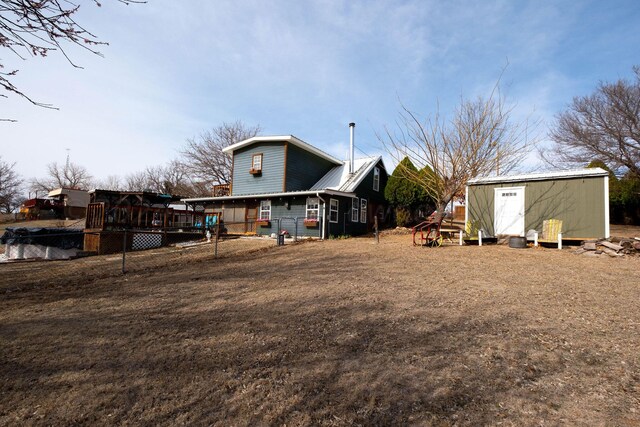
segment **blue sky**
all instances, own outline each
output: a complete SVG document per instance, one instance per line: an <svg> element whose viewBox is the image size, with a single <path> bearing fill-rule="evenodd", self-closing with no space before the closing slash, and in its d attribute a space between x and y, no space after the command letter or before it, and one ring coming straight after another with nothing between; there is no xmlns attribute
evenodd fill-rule
<svg viewBox="0 0 640 427"><path fill-rule="evenodd" d="M574 96L590 94L599 82L632 77L632 66L640 63L640 4L636 1L243 1L179 1L151 0L145 5L124 5L112 0L105 0L100 8L89 2L83 3L77 20L110 45L101 48L104 59L70 46L68 53L83 69L74 68L60 56L19 61L7 52L0 53L5 66L21 69L14 83L38 101L53 103L60 111L38 108L16 97L0 100L0 116L18 119L17 123L0 123L0 142L3 160L17 163L16 170L26 178L44 176L47 162L63 162L69 148L71 160L88 168L96 178L127 174L174 159L186 139L223 122L240 120L249 125L260 125L265 135L292 134L340 158L346 157L350 121L356 122L357 155L384 153L374 134L396 122L401 102L424 117L439 110L446 115L461 99L487 95L508 62L500 85L508 103L514 106L515 119L532 115L543 120L542 140L555 114L565 108Z"/></svg>

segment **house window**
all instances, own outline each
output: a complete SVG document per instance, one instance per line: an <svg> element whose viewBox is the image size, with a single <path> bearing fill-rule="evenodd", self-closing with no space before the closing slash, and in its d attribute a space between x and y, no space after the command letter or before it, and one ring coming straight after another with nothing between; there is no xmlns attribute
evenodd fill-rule
<svg viewBox="0 0 640 427"><path fill-rule="evenodd" d="M377 167L374 168L373 183L373 190L375 191L379 191L380 179L380 169Z"/></svg>
<svg viewBox="0 0 640 427"><path fill-rule="evenodd" d="M261 173L262 169L262 159L263 155L261 154L254 154L252 157L252 161L251 166L250 173L254 174Z"/></svg>
<svg viewBox="0 0 640 427"><path fill-rule="evenodd" d="M337 199L330 199L330 210L329 221L332 223L336 223L338 222L338 218L339 202Z"/></svg>
<svg viewBox="0 0 640 427"><path fill-rule="evenodd" d="M362 223L366 223L367 221L367 200L363 198L361 199L360 216L360 222Z"/></svg>
<svg viewBox="0 0 640 427"><path fill-rule="evenodd" d="M352 201L352 206L351 221L354 222L358 222L358 212L359 206L358 208L359 203L359 199L357 198L353 198Z"/></svg>
<svg viewBox="0 0 640 427"><path fill-rule="evenodd" d="M317 198L307 198L306 209L306 219L309 220L318 220L319 214L319 199Z"/></svg>
<svg viewBox="0 0 640 427"><path fill-rule="evenodd" d="M262 220L270 220L271 218L271 200L262 200L260 204L260 214L259 219Z"/></svg>

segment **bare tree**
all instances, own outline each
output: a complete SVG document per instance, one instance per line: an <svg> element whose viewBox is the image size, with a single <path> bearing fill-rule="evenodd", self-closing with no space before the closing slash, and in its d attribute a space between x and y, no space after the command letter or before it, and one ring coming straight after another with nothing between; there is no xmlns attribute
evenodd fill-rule
<svg viewBox="0 0 640 427"><path fill-rule="evenodd" d="M131 191L138 192L150 190L150 186L147 180L147 176L145 171L140 171L129 174L125 178L125 182L124 187L126 191Z"/></svg>
<svg viewBox="0 0 640 427"><path fill-rule="evenodd" d="M85 167L79 165L67 160L64 165L60 165L54 162L47 165L47 170L48 174L46 178L42 179L33 179L31 185L31 189L35 191L42 191L47 192L57 188L70 188L88 190L93 186L93 178Z"/></svg>
<svg viewBox="0 0 640 427"><path fill-rule="evenodd" d="M19 204L19 199L22 188L22 184L23 180L21 178L14 170L15 163L7 163L0 158L0 212L5 213L11 213Z"/></svg>
<svg viewBox="0 0 640 427"><path fill-rule="evenodd" d="M179 192L186 192L191 193L191 190L186 188L190 186L189 185L187 174L183 166L180 162L173 160L169 164L162 166L149 167L145 170L147 187L152 191L169 194L182 194Z"/></svg>
<svg viewBox="0 0 640 427"><path fill-rule="evenodd" d="M99 188L105 190L109 190L118 191L122 189L123 185L122 181L120 177L116 175L109 175L106 179L98 181L96 184L96 188Z"/></svg>
<svg viewBox="0 0 640 427"><path fill-rule="evenodd" d="M222 152L223 148L257 135L261 130L260 125L250 127L239 121L231 123L225 123L208 131L201 133L199 137L188 139L186 145L181 152L182 162L192 180L210 188L213 184L228 184L231 180L231 157Z"/></svg>
<svg viewBox="0 0 640 427"><path fill-rule="evenodd" d="M584 166L595 159L601 160L614 170L626 169L640 178L640 67L634 67L635 81L632 82L622 79L614 83L600 83L593 94L581 97L575 97L567 110L557 115L555 125L550 135L555 144L549 151L540 153L544 160L554 165L577 165Z"/></svg>
<svg viewBox="0 0 640 427"><path fill-rule="evenodd" d="M67 44L79 46L94 54L103 56L95 47L108 44L98 40L96 36L75 21L75 16L80 6L70 1L50 0L31 1L25 0L0 0L0 47L10 51L23 61L27 56L36 57L45 57L53 51L59 51L75 68L82 68L71 61L64 48L63 44ZM15 86L10 79L16 75L19 70L13 69L6 70L2 62L0 62L0 86L9 92L25 98L30 102L38 106L52 108L50 104L36 102ZM145 3L139 0L117 0L122 3ZM95 5L100 6L99 0L93 0ZM7 97L7 94L0 94L0 97Z"/></svg>
<svg viewBox="0 0 640 427"><path fill-rule="evenodd" d="M160 166L152 166L148 167L143 171L131 174L126 177L126 182L125 186L128 191L147 191L191 197L197 195L197 193L190 181L183 164L176 160L173 160L167 164Z"/></svg>
<svg viewBox="0 0 640 427"><path fill-rule="evenodd" d="M520 163L529 152L535 142L529 135L538 125L537 121L530 123L528 119L518 123L512 123L510 116L513 109L505 107L504 100L499 94L496 87L488 99L479 98L474 101L462 100L450 121L446 121L437 113L435 117L422 120L413 112L403 106L398 124L398 132L393 132L388 129L377 137L401 168L403 164L401 160L408 157L417 168L403 168L401 175L410 180L418 183L435 202L437 211L436 220L439 220L447 205L454 197L462 194L467 181L476 177L496 173L507 173Z"/></svg>

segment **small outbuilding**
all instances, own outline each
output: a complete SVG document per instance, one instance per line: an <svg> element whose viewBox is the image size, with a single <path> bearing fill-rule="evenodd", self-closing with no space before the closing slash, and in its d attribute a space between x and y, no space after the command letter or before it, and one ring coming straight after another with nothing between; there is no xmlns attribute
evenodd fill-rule
<svg viewBox="0 0 640 427"><path fill-rule="evenodd" d="M609 237L609 191L608 172L600 168L585 168L587 169L507 176L497 176L473 179L466 184L466 220L467 230L482 230L483 236L525 236L528 230L542 231L544 220L560 220L562 224L562 239L579 240Z"/></svg>
<svg viewBox="0 0 640 427"><path fill-rule="evenodd" d="M48 192L48 198L55 200L61 205L63 206L63 210L62 214L64 218L71 219L78 219L85 218L88 205L91 197L87 191L70 188L58 188Z"/></svg>

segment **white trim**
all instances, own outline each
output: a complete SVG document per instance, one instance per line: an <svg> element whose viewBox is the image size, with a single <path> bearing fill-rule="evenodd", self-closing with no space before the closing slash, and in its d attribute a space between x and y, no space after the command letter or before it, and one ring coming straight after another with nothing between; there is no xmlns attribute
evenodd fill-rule
<svg viewBox="0 0 640 427"><path fill-rule="evenodd" d="M262 171L263 155L263 153L257 153L252 155L251 170L260 171ZM254 159L259 158L259 167L256 167L256 163Z"/></svg>
<svg viewBox="0 0 640 427"><path fill-rule="evenodd" d="M466 227L469 220L469 187L467 184L465 187L465 221L464 230L466 230Z"/></svg>
<svg viewBox="0 0 640 427"><path fill-rule="evenodd" d="M610 220L609 197L609 176L607 175L604 180L604 198L605 220L605 235L604 237L608 239L610 236Z"/></svg>
<svg viewBox="0 0 640 427"><path fill-rule="evenodd" d="M265 200L261 200L259 209L258 220L269 221L271 220L271 210L272 206L270 198ZM269 209L267 210L263 209L263 203L264 203L268 201L268 205ZM263 218L262 215L263 211L268 213L268 218Z"/></svg>
<svg viewBox="0 0 640 427"><path fill-rule="evenodd" d="M338 223L339 219L339 199L330 198L329 208L329 222L332 223ZM336 208L335 212L336 214L336 220L334 221L333 222L331 218L332 210L332 202L336 202Z"/></svg>
<svg viewBox="0 0 640 427"><path fill-rule="evenodd" d="M351 211L351 223L355 223L359 222L359 206L360 202L358 197L354 197L352 198ZM354 221L354 211L355 213L355 217L356 219ZM355 210L354 207L354 202L355 204Z"/></svg>
<svg viewBox="0 0 640 427"><path fill-rule="evenodd" d="M525 228L526 224L525 221L526 211L525 207L526 199L526 186L519 186L517 187L500 187L494 188L494 213L493 222L494 232L494 236L498 235L497 223L498 215L498 206L497 199L496 195L500 192L507 190L507 191L511 191L522 190L522 217L521 219L522 227L521 231L519 235L524 236L526 232Z"/></svg>
<svg viewBox="0 0 640 427"><path fill-rule="evenodd" d="M368 174L381 160L381 156L376 157L378 158L373 158L373 160L366 168L362 173L358 174L357 180L351 183L350 186L353 190L354 191L362 182ZM344 185L343 183L341 186Z"/></svg>
<svg viewBox="0 0 640 427"><path fill-rule="evenodd" d="M364 198L360 198L360 223L364 223L365 224L367 223L368 205L368 200ZM364 216L364 221L363 218L363 214Z"/></svg>
<svg viewBox="0 0 640 427"><path fill-rule="evenodd" d="M374 191L379 192L380 184L380 169L376 165L373 170L373 189Z"/></svg>
<svg viewBox="0 0 640 427"><path fill-rule="evenodd" d="M320 220L320 198L316 196L317 197L307 197L306 201L305 210L305 219L314 219L318 221ZM312 209L309 208L310 202L311 201L315 201L315 205L316 207L315 209L311 208ZM309 217L310 211L311 213L315 212L315 218Z"/></svg>
<svg viewBox="0 0 640 427"><path fill-rule="evenodd" d="M249 145L260 142L288 142L331 162L339 165L343 163L342 161L301 140L293 135L282 135L280 136L269 136L253 137L233 144L222 149L223 153L231 154L236 150Z"/></svg>
<svg viewBox="0 0 640 427"><path fill-rule="evenodd" d="M514 182L527 181L558 179L564 179L580 177L585 177L608 176L608 172L600 168L584 168L586 169L560 171L541 173L517 175L505 176L496 176L472 179L467 182L468 185Z"/></svg>
<svg viewBox="0 0 640 427"><path fill-rule="evenodd" d="M356 166L358 169L352 174L348 174L348 161L343 162L343 165L334 167L330 170L310 188L314 190L331 190L347 192L355 192L355 190L362 182L371 170L379 165L379 169L384 169L388 176L387 171L381 156L376 157L356 159Z"/></svg>

